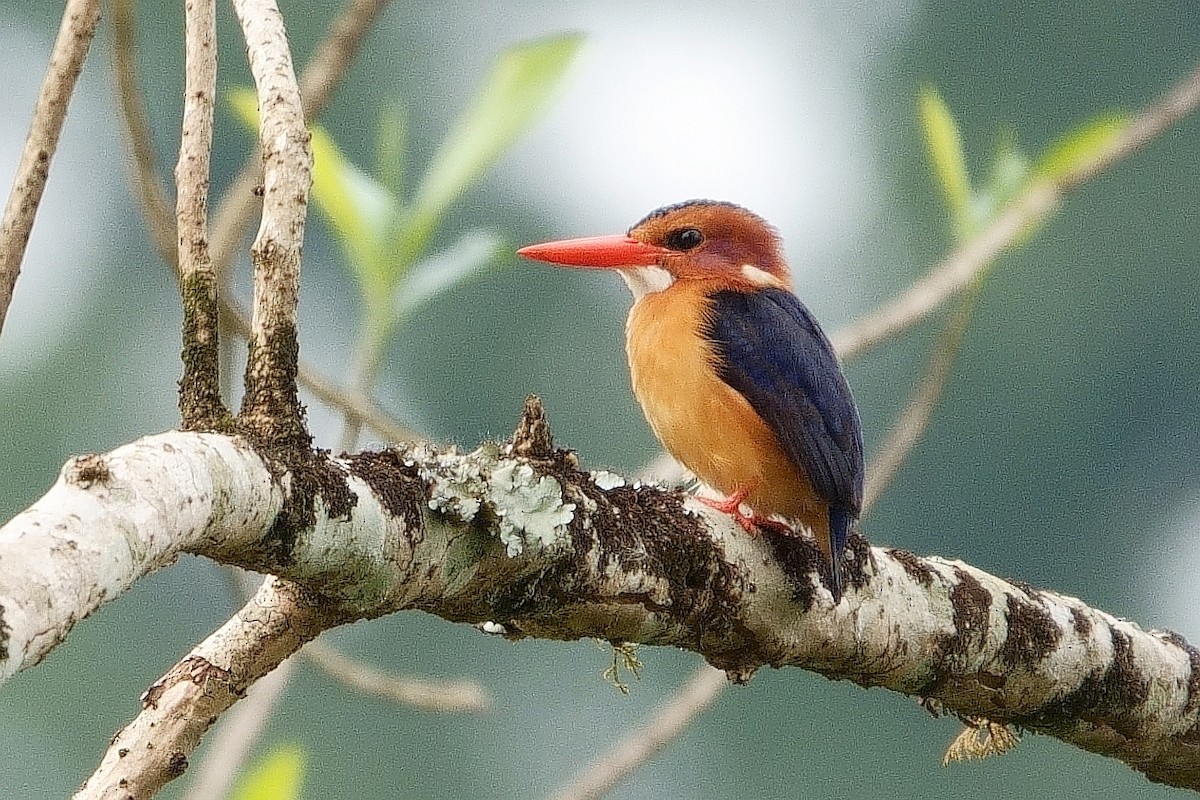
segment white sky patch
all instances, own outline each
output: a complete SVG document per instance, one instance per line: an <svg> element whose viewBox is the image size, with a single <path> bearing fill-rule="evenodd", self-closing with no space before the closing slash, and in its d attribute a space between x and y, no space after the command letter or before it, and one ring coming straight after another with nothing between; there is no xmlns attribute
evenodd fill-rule
<svg viewBox="0 0 1200 800"><path fill-rule="evenodd" d="M1135 572L1133 583L1143 592L1139 600L1145 610L1143 622L1150 626L1177 630L1194 643L1200 642L1200 581L1196 580L1200 572L1200 496L1188 502L1181 502L1167 518L1157 523L1158 531L1145 539L1158 545L1149 547L1144 561Z"/></svg>
<svg viewBox="0 0 1200 800"><path fill-rule="evenodd" d="M117 193L124 191L125 169L113 112L103 106L111 103L111 91L96 67L104 58L90 58L71 101L67 119L29 242L3 332L3 345L0 349L0 379L9 374L36 369L32 364L50 355L92 295L100 275L104 249L114 235L114 210L127 206L127 198L117 203ZM16 17L0 26L0 73L5 76L7 109L21 109L0 118L0 183L6 195L13 181L51 45L52 31L32 28Z"/></svg>
<svg viewBox="0 0 1200 800"><path fill-rule="evenodd" d="M835 258L882 217L872 125L859 74L877 66L880 30L894 29L907 12L901 5L865 21L848 12L800 10L779 4L735 9L718 4L686 8L670 4L638 7L630 16L597 9L573 21L589 38L568 85L544 122L521 145L505 169L524 197L540 200L547 210L549 230L580 235L622 232L644 213L665 204L695 198L725 199L748 207L779 227L800 271L817 264L833 273ZM854 26L876 24L875 35Z"/></svg>

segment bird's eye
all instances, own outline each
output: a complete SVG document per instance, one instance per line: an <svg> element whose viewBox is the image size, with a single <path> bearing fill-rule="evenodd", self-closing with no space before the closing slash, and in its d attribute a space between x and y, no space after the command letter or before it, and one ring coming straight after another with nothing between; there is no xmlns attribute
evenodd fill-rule
<svg viewBox="0 0 1200 800"><path fill-rule="evenodd" d="M665 242L665 246L671 250L682 251L690 250L700 245L704 240L703 234L697 228L683 228L674 231L669 234Z"/></svg>

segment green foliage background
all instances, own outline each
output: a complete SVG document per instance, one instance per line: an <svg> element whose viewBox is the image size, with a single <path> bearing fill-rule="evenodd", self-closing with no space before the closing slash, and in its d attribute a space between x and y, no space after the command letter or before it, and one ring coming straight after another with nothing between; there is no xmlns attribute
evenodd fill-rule
<svg viewBox="0 0 1200 800"><path fill-rule="evenodd" d="M1188 612L1200 512L1200 197L1200 120L1192 119L1082 190L1018 252L1001 260L982 289L961 358L929 436L864 527L874 540L946 556L1082 597L1114 613L1200 637L1200 622ZM980 186L1011 131L1034 157L1075 126L1113 109L1136 109L1193 67L1200 20L1188 3L983 5L962 0L938 0L896 11L903 20L877 39L863 95L880 180L872 201L887 210L884 230L844 245L837 264L811 265L789 219L778 219L799 273L833 277L801 292L832 330L902 287L947 249L966 223L949 219L942 188L930 170L917 112L918 87L935 85L961 127L967 168ZM539 797L647 712L695 668L691 654L646 649L643 677L624 698L600 678L610 655L589 643L502 642L426 616L407 614L336 632L339 645L396 672L477 678L493 693L496 709L484 715L443 717L360 698L303 667L261 749L295 745L305 754L302 798ZM93 50L46 203L61 210L40 220L33 239L81 239L68 258L30 260L12 313L45 318L58 333L0 336L0 515L6 518L39 497L69 454L106 449L173 425L179 315L173 280L151 251L125 184L126 160L108 103L107 33ZM727 691L710 714L614 795L621 798L778 797L1169 797L1179 793L1149 783L1120 764L1033 737L1002 759L945 769L937 765L957 723L932 720L909 699L788 670L763 672L747 688ZM625 296L611 282L519 264L503 254L494 268L407 317L381 355L380 402L413 425L467 445L510 432L525 392L542 393L558 437L592 466L634 470L657 451L627 388L621 349ZM65 797L91 771L108 737L136 711L139 693L235 608L227 583L213 565L191 558L151 579L86 622L43 664L0 689L0 797ZM594 30L651 26L635 3L399 4L388 12L322 122L348 159L363 166L402 150L395 185L412 186L476 90L496 52L516 42L572 29L588 38L580 59L620 59ZM512 242L612 231L568 228L545 186L570 185L519 148L450 209L428 245L436 253L481 228ZM349 353L361 334L363 303L339 242L317 221L307 242L302 309L304 355L345 378ZM173 163L179 113L179 8L145 4L138 58L165 171ZM901 406L933 336L933 327L854 362L849 369L872 445ZM783 3L669 4L659 10L695 30L734 34L756 14L777 14ZM0 30L47 48L61 4L0 0ZM238 167L251 137L225 106L220 112L214 185L221 188ZM302 62L337 6L324 0L284 7ZM4 144L22 134L39 72L11 67ZM222 8L222 87L249 84L229 12ZM841 11L832 3L797 16L793 48L807 47L804 18L836 23ZM378 143L377 120L403 109L404 145ZM310 403L310 418L326 447L336 440L336 416ZM701 95L661 98L686 115L710 113ZM648 207L598 209L597 220L635 221ZM110 200L92 209L79 206L91 194L63 194L74 179ZM653 92L657 75L649 74L629 92ZM5 149L0 178L16 163L15 150ZM71 276L59 285L42 282L56 268ZM608 125L638 125L615 108Z"/></svg>

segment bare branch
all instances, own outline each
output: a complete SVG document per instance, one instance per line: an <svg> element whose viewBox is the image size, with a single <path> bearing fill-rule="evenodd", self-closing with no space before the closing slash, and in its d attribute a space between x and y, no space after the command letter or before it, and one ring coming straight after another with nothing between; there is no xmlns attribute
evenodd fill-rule
<svg viewBox="0 0 1200 800"><path fill-rule="evenodd" d="M938 403L942 395L965 336L978 295L978 283L975 289L965 296L941 333L923 375L884 442L868 464L863 503L864 514L875 504L919 442L923 439Z"/></svg>
<svg viewBox="0 0 1200 800"><path fill-rule="evenodd" d="M364 38L382 11L388 4L388 0L350 0L343 12L334 20L325 39L319 46L300 78L300 89L308 120L318 117L330 100L333 92L352 62ZM231 264L259 205L254 189L262 182L262 156L256 151L227 188L214 214L212 253L218 274L223 274Z"/></svg>
<svg viewBox="0 0 1200 800"><path fill-rule="evenodd" d="M271 441L307 445L309 440L296 388L298 350L296 319L304 228L312 176L312 153L283 20L274 0L234 0L234 6L246 40L250 66L256 85L259 113L259 138L264 168L263 211L259 230L251 251L254 268L253 308L242 409L239 419L242 429Z"/></svg>
<svg viewBox="0 0 1200 800"><path fill-rule="evenodd" d="M194 430L228 429L233 420L221 401L217 293L216 277L209 254L207 213L217 68L216 19L215 0L189 0L185 5L185 80L182 129L178 162L175 171L178 266L183 308L183 375L180 383L179 402L183 428Z"/></svg>
<svg viewBox="0 0 1200 800"><path fill-rule="evenodd" d="M140 203L151 240L161 259L178 273L178 258L175 227L166 190L157 172L150 128L136 79L135 54L136 17L134 13L136 0L112 0L111 9L113 70L115 74L118 104L130 144L133 158L132 182Z"/></svg>
<svg viewBox="0 0 1200 800"><path fill-rule="evenodd" d="M232 707L217 726L200 763L194 766L194 779L182 796L182 800L211 800L228 797L245 761L253 754L254 746L270 718L269 713L286 687L297 662L296 658L289 657L251 686L243 700Z"/></svg>
<svg viewBox="0 0 1200 800"><path fill-rule="evenodd" d="M315 641L304 647L303 654L311 663L327 675L348 687L365 694L424 710L440 712L479 712L488 710L492 705L484 688L475 681L435 681L412 677L391 675L344 655L322 641Z"/></svg>
<svg viewBox="0 0 1200 800"><path fill-rule="evenodd" d="M14 181L0 221L0 330L2 330L26 249L74 88L88 51L100 14L100 0L68 0L39 94Z"/></svg>
<svg viewBox="0 0 1200 800"><path fill-rule="evenodd" d="M697 716L709 708L727 684L726 673L703 664L665 703L650 714L646 723L631 731L594 759L590 764L552 795L555 800L593 800L604 796L636 769L649 760L690 726Z"/></svg>
<svg viewBox="0 0 1200 800"><path fill-rule="evenodd" d="M48 495L0 530L0 663L4 676L37 662L78 620L184 550L279 574L320 598L328 624L416 608L462 623L499 622L510 637L639 641L691 649L742 683L761 665L800 666L829 676L936 700L950 713L1017 725L1123 761L1156 781L1200 790L1200 751L1194 747L1194 730L1200 730L1200 652L1176 634L1145 631L1072 598L1009 583L965 564L870 546L853 536L846 560L848 592L836 607L819 580L820 553L811 540L747 534L728 518L676 493L621 483L607 474L601 489L567 452L529 462L492 445L466 455L427 446L327 460L324 468L281 474L273 471L243 440L212 434L172 432L112 452L72 460Z"/></svg>
<svg viewBox="0 0 1200 800"><path fill-rule="evenodd" d="M995 258L1032 226L1043 220L1060 206L1066 193L1100 174L1143 146L1184 117L1193 112L1200 103L1200 67L1173 87L1165 97L1141 111L1119 136L1114 138L1103 152L1056 181L1041 179L1033 181L986 229L945 258L928 273L901 294L830 337L842 360L849 360L916 325L984 274Z"/></svg>
<svg viewBox="0 0 1200 800"><path fill-rule="evenodd" d="M142 698L142 712L115 737L97 770L74 796L76 800L149 797L186 770L188 758L209 726L258 680L319 633L339 621L322 602L313 602L301 589L285 581L269 580L246 606L153 685Z"/></svg>

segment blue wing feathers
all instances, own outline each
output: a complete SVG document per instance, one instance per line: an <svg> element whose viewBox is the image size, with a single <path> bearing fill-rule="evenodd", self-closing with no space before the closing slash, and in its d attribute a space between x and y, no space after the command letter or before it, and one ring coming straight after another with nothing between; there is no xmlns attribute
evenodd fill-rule
<svg viewBox="0 0 1200 800"><path fill-rule="evenodd" d="M830 526L835 553L841 552L854 519L861 509L863 485L863 450L859 420L853 398L831 346L815 319L794 294L782 289L767 289L750 293L726 290L712 294L712 311L705 333L722 357L718 368L722 379L743 395L778 437L783 448L809 478L818 494L831 505Z"/></svg>

